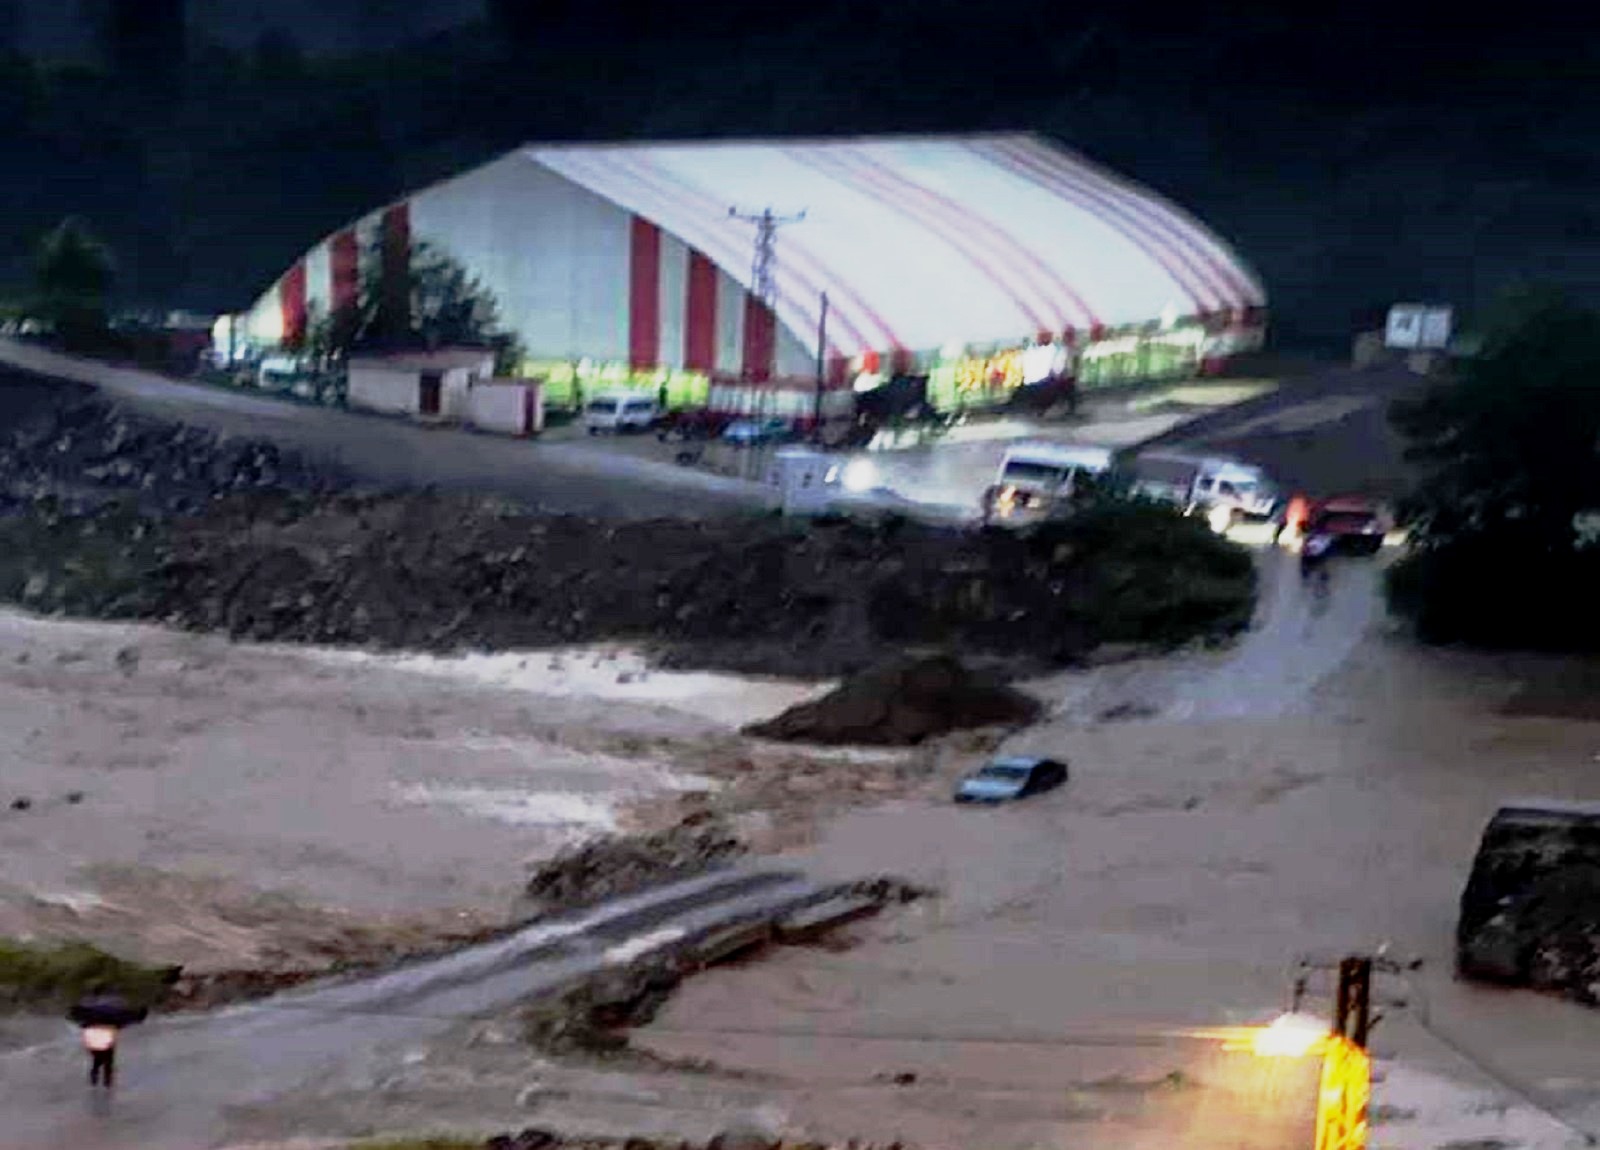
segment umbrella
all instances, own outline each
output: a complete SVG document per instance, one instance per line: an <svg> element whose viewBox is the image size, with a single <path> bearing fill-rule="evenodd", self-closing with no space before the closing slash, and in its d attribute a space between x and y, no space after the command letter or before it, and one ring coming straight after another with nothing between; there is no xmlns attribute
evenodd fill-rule
<svg viewBox="0 0 1600 1150"><path fill-rule="evenodd" d="M97 994L84 997L69 1011L68 1018L79 1026L101 1026L124 1027L144 1021L148 1014L148 1008L134 1006L121 996L114 994Z"/></svg>

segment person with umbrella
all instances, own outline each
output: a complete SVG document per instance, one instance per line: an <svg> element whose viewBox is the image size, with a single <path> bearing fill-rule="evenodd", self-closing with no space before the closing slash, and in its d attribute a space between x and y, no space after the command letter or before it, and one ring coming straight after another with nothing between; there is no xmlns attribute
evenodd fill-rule
<svg viewBox="0 0 1600 1150"><path fill-rule="evenodd" d="M69 1012L69 1019L80 1027L81 1040L90 1057L89 1084L111 1088L114 1080L116 1043L122 1028L144 1021L148 1013L146 1008L133 1006L128 1000L102 984L94 984Z"/></svg>

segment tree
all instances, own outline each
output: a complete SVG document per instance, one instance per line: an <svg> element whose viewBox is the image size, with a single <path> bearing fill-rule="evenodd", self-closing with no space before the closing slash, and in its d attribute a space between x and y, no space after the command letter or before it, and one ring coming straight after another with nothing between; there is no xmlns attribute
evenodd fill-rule
<svg viewBox="0 0 1600 1150"><path fill-rule="evenodd" d="M1490 325L1481 354L1466 361L1452 379L1434 386L1418 400L1396 403L1391 414L1395 426L1410 442L1407 457L1422 466L1424 475L1412 504L1417 534L1425 544L1440 544L1467 533L1513 530L1552 546L1571 547L1574 515L1600 506L1600 313L1553 292L1526 291L1507 298Z"/></svg>
<svg viewBox="0 0 1600 1150"><path fill-rule="evenodd" d="M90 231L83 221L69 216L40 241L35 256L35 310L42 319L51 324L59 337L68 344L80 344L105 332L107 325L107 301L114 274L114 264L109 251Z"/></svg>
<svg viewBox="0 0 1600 1150"><path fill-rule="evenodd" d="M502 329L498 300L476 275L437 245L424 241L412 241L404 283L388 284L384 274L383 239L379 236L362 253L359 286L355 308L318 318L308 329L308 349L320 357L338 359L359 351L474 346L494 347L499 371L512 372L521 358L521 350L513 334Z"/></svg>
<svg viewBox="0 0 1600 1150"><path fill-rule="evenodd" d="M1424 638L1519 646L1582 647L1600 645L1600 615L1592 607L1593 580L1600 575L1600 551L1587 546L1581 530L1587 516L1600 510L1600 312L1548 291L1525 291L1507 298L1489 326L1482 352L1417 400L1395 403L1390 417L1409 442L1407 457L1420 466L1423 475L1406 509L1412 532L1411 552L1390 573L1390 604L1416 621Z"/></svg>

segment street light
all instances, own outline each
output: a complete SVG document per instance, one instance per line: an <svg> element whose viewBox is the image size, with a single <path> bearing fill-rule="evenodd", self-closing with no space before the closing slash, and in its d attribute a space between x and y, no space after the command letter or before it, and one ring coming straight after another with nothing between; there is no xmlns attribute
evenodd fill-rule
<svg viewBox="0 0 1600 1150"><path fill-rule="evenodd" d="M1285 1013L1272 1021L1269 1025L1256 1029L1251 1038L1251 1050L1259 1057L1300 1058L1320 1053L1325 1049L1332 1032L1326 1020L1305 1013Z"/></svg>

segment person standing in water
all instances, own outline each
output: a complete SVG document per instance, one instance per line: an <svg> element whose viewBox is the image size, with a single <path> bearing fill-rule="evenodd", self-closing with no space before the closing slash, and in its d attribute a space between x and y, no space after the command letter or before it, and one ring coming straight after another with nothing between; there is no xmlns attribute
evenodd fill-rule
<svg viewBox="0 0 1600 1150"><path fill-rule="evenodd" d="M101 1084L108 1089L112 1087L115 1073L115 1053L118 1030L115 1026L99 1024L81 1027L82 1041L90 1056L89 1082L91 1086Z"/></svg>
<svg viewBox="0 0 1600 1150"><path fill-rule="evenodd" d="M67 1017L80 1027L80 1039L90 1056L89 1083L109 1089L114 1083L116 1045L122 1028L143 1021L148 1013L146 1008L133 1006L122 996L96 983L73 1007Z"/></svg>

